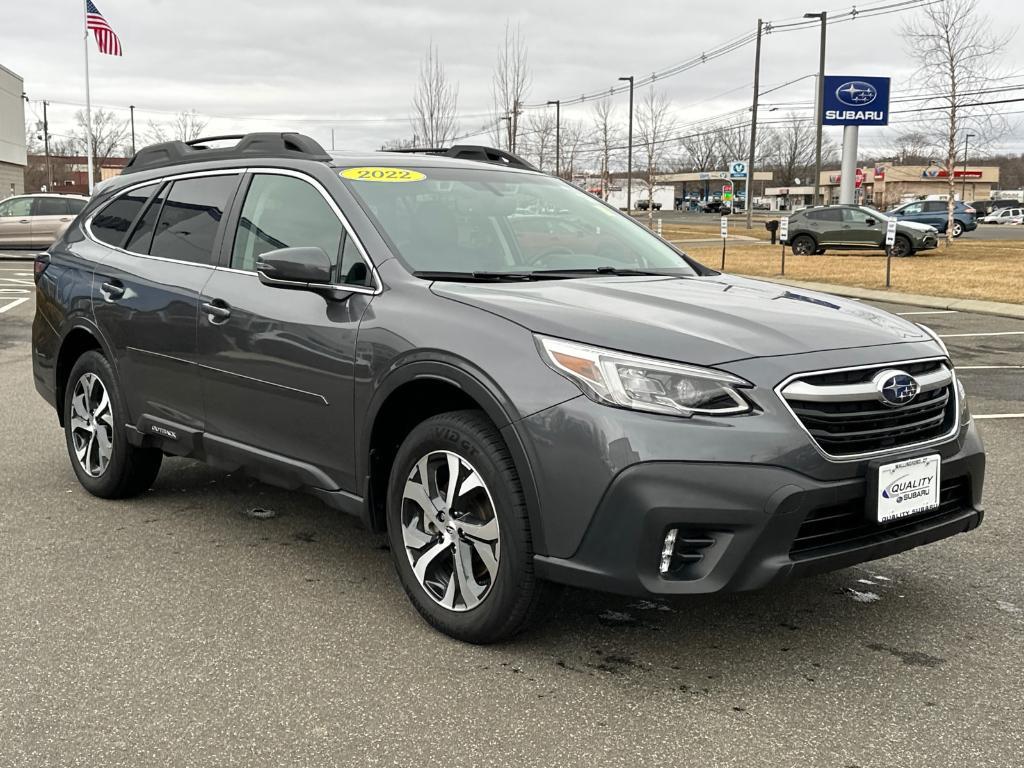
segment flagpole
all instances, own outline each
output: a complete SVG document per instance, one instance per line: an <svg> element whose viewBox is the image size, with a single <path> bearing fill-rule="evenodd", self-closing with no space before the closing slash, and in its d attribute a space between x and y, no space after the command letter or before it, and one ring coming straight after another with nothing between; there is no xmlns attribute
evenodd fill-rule
<svg viewBox="0 0 1024 768"><path fill-rule="evenodd" d="M86 108L86 125L87 163L88 194L92 195L94 187L93 150L91 115L91 105L89 75L88 15L87 1L83 0L83 33L85 64Z"/></svg>

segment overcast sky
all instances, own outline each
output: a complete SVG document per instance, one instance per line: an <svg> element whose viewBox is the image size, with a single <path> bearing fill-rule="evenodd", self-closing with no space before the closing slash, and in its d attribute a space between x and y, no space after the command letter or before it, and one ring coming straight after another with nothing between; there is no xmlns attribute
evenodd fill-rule
<svg viewBox="0 0 1024 768"><path fill-rule="evenodd" d="M176 110L195 110L210 121L206 133L299 129L329 146L333 126L337 148L367 149L411 133L407 116L419 64L430 39L436 43L451 78L459 83L460 130L466 134L488 122L491 74L506 20L521 26L533 75L529 102L565 99L612 86L620 75L644 76L674 65L754 29L759 15L766 20L788 19L822 8L777 0L706 2L672 0L650 3L592 0L410 2L403 0L95 0L121 39L124 57L101 56L89 40L93 105L123 109L135 103L137 132L143 136L149 120L169 119ZM51 101L51 134L69 133L73 111L84 103L82 3L77 0L4 1L4 21L0 29L0 63L22 76L30 99ZM911 11L828 26L827 69L832 74L889 75L896 93L913 90L914 58L905 51L898 25ZM680 124L750 105L753 45L658 84L674 102ZM817 70L818 31L813 29L767 35L762 49L762 91ZM813 79L807 79L765 97L781 116L793 103L809 105L813 99ZM1022 26L1024 2L981 3L998 16L1001 30ZM867 149L885 147L895 128L863 128L860 144ZM1001 143L1006 150L1023 151L1024 133L1019 129ZM590 105L564 108L563 118L589 118ZM1023 65L1007 56L1006 67L1024 77ZM1024 37L1018 33L1008 52L1024 50ZM851 8L825 0L825 10L840 12ZM41 104L31 102L26 117L41 116ZM624 95L614 98L624 118L627 100ZM1007 112L1024 110L1024 103L1006 106ZM857 7L879 5L881 0L868 0Z"/></svg>

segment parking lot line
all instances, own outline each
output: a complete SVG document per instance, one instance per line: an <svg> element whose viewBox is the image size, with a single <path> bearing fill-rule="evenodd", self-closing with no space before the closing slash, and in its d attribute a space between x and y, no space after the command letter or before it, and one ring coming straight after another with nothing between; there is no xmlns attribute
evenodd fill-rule
<svg viewBox="0 0 1024 768"><path fill-rule="evenodd" d="M994 336L1024 335L1024 331L1006 331L1002 332L985 332L973 333L943 334L939 337L945 339L948 338L973 337Z"/></svg>
<svg viewBox="0 0 1024 768"><path fill-rule="evenodd" d="M0 307L0 314L12 309L29 300L27 297L20 298L14 299L9 303L2 307Z"/></svg>
<svg viewBox="0 0 1024 768"><path fill-rule="evenodd" d="M982 415L972 414L972 418L977 419L1007 419L1024 418L1024 413L1009 413L1007 414L992 414Z"/></svg>
<svg viewBox="0 0 1024 768"><path fill-rule="evenodd" d="M1024 365L977 365L975 366L957 366L957 371L970 370L1004 370L1002 369L1015 370L1024 369Z"/></svg>
<svg viewBox="0 0 1024 768"><path fill-rule="evenodd" d="M926 311L918 311L895 313L901 316L922 315L954 314L959 313L957 310L930 310Z"/></svg>

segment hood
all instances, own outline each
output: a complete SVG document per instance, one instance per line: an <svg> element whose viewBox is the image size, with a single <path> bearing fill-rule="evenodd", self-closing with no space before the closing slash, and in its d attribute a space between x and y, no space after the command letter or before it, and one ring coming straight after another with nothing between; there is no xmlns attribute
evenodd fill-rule
<svg viewBox="0 0 1024 768"><path fill-rule="evenodd" d="M930 225L919 222L909 221L899 221L898 219L897 230L902 227L902 228L924 232L937 232L936 228Z"/></svg>
<svg viewBox="0 0 1024 768"><path fill-rule="evenodd" d="M483 309L539 333L623 351L694 364L710 365L747 358L789 355L837 349L926 341L931 338L914 323L864 304L827 295L729 275L702 277L615 277L583 278L527 283L433 283L431 290L437 295Z"/></svg>

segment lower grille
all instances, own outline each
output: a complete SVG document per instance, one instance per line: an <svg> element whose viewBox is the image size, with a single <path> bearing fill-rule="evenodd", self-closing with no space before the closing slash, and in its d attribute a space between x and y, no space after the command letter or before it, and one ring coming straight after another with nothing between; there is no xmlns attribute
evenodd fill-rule
<svg viewBox="0 0 1024 768"><path fill-rule="evenodd" d="M956 423L957 402L952 374L943 361L924 361L894 366L881 366L802 376L780 388L780 394L817 445L828 455L839 457L870 454L932 441L950 433ZM895 370L908 374L922 383L920 390L907 404L894 406L885 404L875 391L875 381L886 377L883 372Z"/></svg>
<svg viewBox="0 0 1024 768"><path fill-rule="evenodd" d="M940 502L938 508L893 523L881 524L867 517L865 496L838 505L821 508L811 512L801 525L790 549L790 556L795 560L819 554L824 550L846 549L911 532L923 523L929 523L957 513L971 506L971 489L969 476L962 476L941 481L940 489Z"/></svg>

